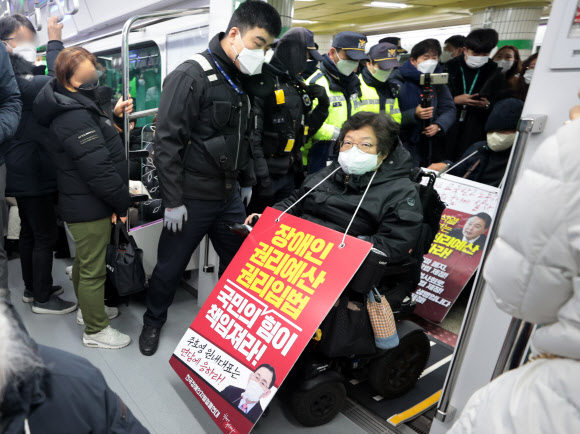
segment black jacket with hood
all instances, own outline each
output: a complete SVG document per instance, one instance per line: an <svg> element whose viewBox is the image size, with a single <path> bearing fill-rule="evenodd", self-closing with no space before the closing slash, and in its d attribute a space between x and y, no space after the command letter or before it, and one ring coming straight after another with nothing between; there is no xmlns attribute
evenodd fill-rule
<svg viewBox="0 0 580 434"><path fill-rule="evenodd" d="M33 114L33 102L41 90L51 79L54 74L54 63L58 55L64 48L62 41L50 41L47 46L47 63L49 75L34 75L34 65L17 55L9 55L19 88L23 105L19 127L14 137L4 144L3 151L7 169L6 190L7 196L17 197L31 197L49 195L57 192L56 169L48 153L51 143L50 131L45 127L39 124L37 119Z"/></svg>
<svg viewBox="0 0 580 434"><path fill-rule="evenodd" d="M89 222L109 217L114 213L121 217L126 216L130 201L128 185L128 166L122 141L112 121L94 101L76 92L71 92L58 83L57 79L52 79L40 92L34 103L34 113L40 124L49 127L52 135L49 151L57 168L59 199L59 208L62 218L68 223Z"/></svg>
<svg viewBox="0 0 580 434"><path fill-rule="evenodd" d="M256 174L260 187L267 188L271 182L270 177L275 178L284 176L294 167L302 169L302 155L300 150L305 142L305 133L312 135L318 130L328 115L328 104L318 103L315 109L311 110L311 99L307 95L307 87L298 76L306 67L307 40L303 33L290 30L280 39L270 64L264 64L264 72L273 77L276 88L265 97L255 97L252 109L254 124L250 138ZM294 140L293 149L287 150L288 140ZM283 93L283 101L277 99L275 92ZM305 101L310 101L308 106Z"/></svg>
<svg viewBox="0 0 580 434"><path fill-rule="evenodd" d="M401 146L397 146L380 166L349 231L349 235L364 238L373 243L374 247L384 252L390 257L392 262L399 262L408 258L410 251L416 248L421 233L423 214L418 186L409 179L412 164L410 154ZM369 172L363 175L347 175L340 169L288 212L291 214L340 232L345 231L371 179L373 172ZM299 190L292 196L273 207L279 210L285 210L309 190L339 166L338 161L306 178Z"/></svg>

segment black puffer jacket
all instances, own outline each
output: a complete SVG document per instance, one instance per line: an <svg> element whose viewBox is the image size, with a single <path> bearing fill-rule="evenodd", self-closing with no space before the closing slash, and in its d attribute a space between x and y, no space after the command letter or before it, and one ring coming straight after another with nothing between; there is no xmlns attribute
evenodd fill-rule
<svg viewBox="0 0 580 434"><path fill-rule="evenodd" d="M0 150L2 150L7 139L13 136L18 127L21 113L22 105L20 98L20 93L4 44L0 44ZM0 166L4 164L3 153L0 151Z"/></svg>
<svg viewBox="0 0 580 434"><path fill-rule="evenodd" d="M410 251L416 247L421 230L423 214L418 186L409 179L412 164L410 155L402 146L397 146L381 165L349 231L349 235L368 238L376 248L386 253L394 263L406 259ZM360 176L346 174L340 169L335 174L289 211L289 213L340 232L345 231L353 215L372 176L373 171ZM275 209L284 210L339 166L335 163L306 178L299 190L291 197L275 205Z"/></svg>
<svg viewBox="0 0 580 434"><path fill-rule="evenodd" d="M7 169L6 192L7 196L20 197L32 197L52 194L57 192L56 169L48 153L48 149L51 144L51 137L48 128L40 125L32 112L34 101L42 88L51 80L50 76L42 75L34 75L33 64L16 55L9 55L20 91L23 105L19 127L14 137L5 143L3 151ZM54 75L54 63L57 56L64 48L61 41L49 41L47 52L47 64L50 75Z"/></svg>
<svg viewBox="0 0 580 434"><path fill-rule="evenodd" d="M63 219L69 223L94 221L110 216L114 213L121 217L126 216L130 200L128 185L128 169L123 143L113 123L93 101L78 93L70 92L53 79L40 92L34 103L34 112L40 124L49 127L54 137L49 150L57 167L58 173L59 207Z"/></svg>

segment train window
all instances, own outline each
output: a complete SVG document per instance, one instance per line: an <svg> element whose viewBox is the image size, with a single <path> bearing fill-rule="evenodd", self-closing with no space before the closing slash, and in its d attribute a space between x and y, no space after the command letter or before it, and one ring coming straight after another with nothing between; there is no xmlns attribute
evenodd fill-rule
<svg viewBox="0 0 580 434"><path fill-rule="evenodd" d="M158 107L161 93L161 65L160 50L154 42L148 42L142 44L132 45L129 52L130 72L130 93L134 101L135 112ZM118 100L122 95L122 72L121 49L95 53L98 63L97 67L102 73L100 84L112 88L114 92L114 101ZM137 127L142 127L152 122L153 116L137 120Z"/></svg>

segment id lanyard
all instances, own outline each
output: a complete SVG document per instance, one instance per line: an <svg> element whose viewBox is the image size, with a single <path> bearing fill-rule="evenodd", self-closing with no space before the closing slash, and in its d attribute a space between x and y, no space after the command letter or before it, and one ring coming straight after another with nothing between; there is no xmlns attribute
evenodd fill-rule
<svg viewBox="0 0 580 434"><path fill-rule="evenodd" d="M459 120L459 122L464 122L466 117L467 107L466 105L463 105ZM478 78L480 72L479 68L474 78L470 89L468 94L471 95ZM464 93L467 93L467 88L465 76L464 71L462 67L460 67L462 73L463 85Z"/></svg>
<svg viewBox="0 0 580 434"><path fill-rule="evenodd" d="M239 95L243 95L243 92L233 81L226 73L219 64L214 57L212 53L210 48L208 46L208 51L214 62L216 66L220 72L228 82L231 86Z"/></svg>

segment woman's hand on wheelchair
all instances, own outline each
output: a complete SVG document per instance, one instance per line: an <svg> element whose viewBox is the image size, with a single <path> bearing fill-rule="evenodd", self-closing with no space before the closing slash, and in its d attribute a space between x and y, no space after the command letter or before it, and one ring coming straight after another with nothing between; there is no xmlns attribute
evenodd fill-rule
<svg viewBox="0 0 580 434"><path fill-rule="evenodd" d="M254 213L250 215L249 215L245 221L244 223L247 225L253 226L254 223L255 225L254 219L255 217L260 218L262 214Z"/></svg>

